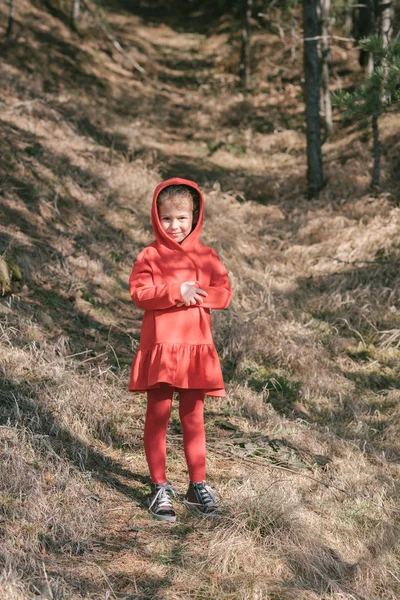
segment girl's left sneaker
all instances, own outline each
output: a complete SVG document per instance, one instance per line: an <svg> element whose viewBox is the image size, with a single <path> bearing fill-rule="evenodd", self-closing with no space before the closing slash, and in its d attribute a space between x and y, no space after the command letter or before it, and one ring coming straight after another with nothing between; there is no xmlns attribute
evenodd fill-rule
<svg viewBox="0 0 400 600"><path fill-rule="evenodd" d="M151 493L146 500L149 512L155 519L170 522L176 522L176 514L173 507L172 498L176 496L176 492L170 483L168 481L167 485L157 484L151 484Z"/></svg>
<svg viewBox="0 0 400 600"><path fill-rule="evenodd" d="M210 486L208 486L204 480L200 482L190 482L188 489L183 502L184 506L189 510L199 515L213 517L221 517L221 512L214 493Z"/></svg>

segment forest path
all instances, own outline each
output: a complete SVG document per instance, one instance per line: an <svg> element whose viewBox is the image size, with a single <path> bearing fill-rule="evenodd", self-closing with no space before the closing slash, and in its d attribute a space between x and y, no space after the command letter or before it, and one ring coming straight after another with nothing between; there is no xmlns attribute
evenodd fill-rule
<svg viewBox="0 0 400 600"><path fill-rule="evenodd" d="M184 174L206 188L211 188L217 181L225 190L236 190L245 195L247 199L263 203L279 200L282 191L305 192L304 139L294 128L302 118L302 106L297 103L300 81L278 85L271 79L247 93L241 88L236 75L238 69L239 47L232 43L228 34L214 34L208 37L201 33L187 32L162 24L151 23L137 28L137 35L146 48L150 58L149 71L155 75L155 82L148 88L145 79L143 85L146 90L146 105L137 109L140 122L140 140L134 130L133 137L129 132L129 121L123 121L128 145L135 147L135 156L152 157L163 177L167 178L179 174ZM277 50L276 61L286 53L281 43Z"/></svg>

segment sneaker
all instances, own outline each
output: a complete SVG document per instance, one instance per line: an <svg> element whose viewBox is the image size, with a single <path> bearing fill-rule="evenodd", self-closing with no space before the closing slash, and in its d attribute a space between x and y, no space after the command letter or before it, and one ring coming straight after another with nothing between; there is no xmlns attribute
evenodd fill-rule
<svg viewBox="0 0 400 600"><path fill-rule="evenodd" d="M221 515L219 506L214 493L210 486L206 485L205 481L194 483L190 482L189 487L183 502L187 509L199 515L217 517Z"/></svg>
<svg viewBox="0 0 400 600"><path fill-rule="evenodd" d="M158 520L170 522L176 522L176 514L173 508L172 501L172 497L176 497L176 493L170 482L166 485L156 484L151 484L151 493L146 500L146 504L151 515Z"/></svg>

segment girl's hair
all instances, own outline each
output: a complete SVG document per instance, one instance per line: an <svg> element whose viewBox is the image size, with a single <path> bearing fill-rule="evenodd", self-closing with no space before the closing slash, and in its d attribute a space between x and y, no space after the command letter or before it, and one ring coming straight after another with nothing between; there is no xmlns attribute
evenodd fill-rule
<svg viewBox="0 0 400 600"><path fill-rule="evenodd" d="M193 212L193 227L196 225L199 217L200 205L200 197L196 190L195 190L189 186L183 185L172 185L163 189L157 197L157 205L158 211L163 203L168 200L171 200L173 205L180 208L184 203L188 201L191 203Z"/></svg>

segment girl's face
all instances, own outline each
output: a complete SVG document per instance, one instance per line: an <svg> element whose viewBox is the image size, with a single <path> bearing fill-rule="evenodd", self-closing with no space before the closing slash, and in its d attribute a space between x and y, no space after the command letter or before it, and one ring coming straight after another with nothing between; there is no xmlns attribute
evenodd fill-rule
<svg viewBox="0 0 400 600"><path fill-rule="evenodd" d="M179 243L183 241L188 236L192 230L193 220L193 211L192 202L181 198L177 199L171 197L163 202L159 208L159 216L162 228L166 231L167 235L174 240ZM178 199L180 203L176 203Z"/></svg>

